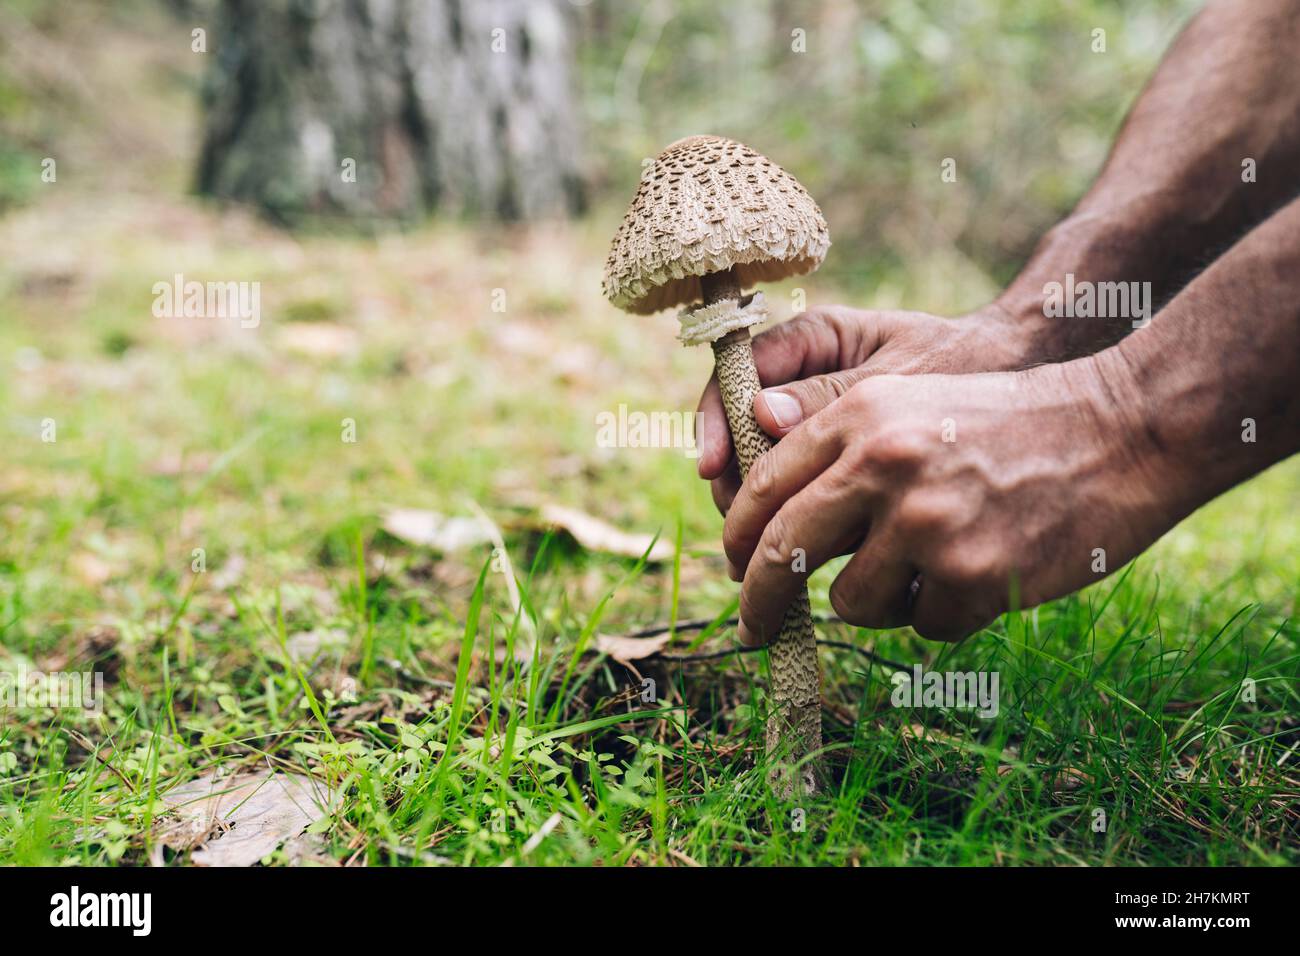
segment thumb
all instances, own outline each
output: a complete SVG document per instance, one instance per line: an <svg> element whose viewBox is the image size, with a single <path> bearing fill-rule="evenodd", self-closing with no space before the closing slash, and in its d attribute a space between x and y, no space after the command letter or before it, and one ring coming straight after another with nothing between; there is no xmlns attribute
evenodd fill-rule
<svg viewBox="0 0 1300 956"><path fill-rule="evenodd" d="M761 428L774 437L782 437L801 422L809 418L841 396L869 373L862 366L835 371L760 391L755 397L754 412Z"/></svg>

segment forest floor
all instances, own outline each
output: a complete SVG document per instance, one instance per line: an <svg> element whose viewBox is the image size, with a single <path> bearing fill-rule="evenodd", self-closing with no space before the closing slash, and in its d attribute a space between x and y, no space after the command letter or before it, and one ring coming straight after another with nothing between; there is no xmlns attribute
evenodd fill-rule
<svg viewBox="0 0 1300 956"><path fill-rule="evenodd" d="M768 797L762 748L766 657L729 652L736 595L720 557L720 521L685 449L602 447L597 416L627 409L690 412L709 371L709 354L678 347L672 317L628 318L600 299L600 269L618 209L578 225L509 229L446 225L374 238L285 234L245 213L196 202L170 171L145 188L79 184L75 164L63 164L59 181L0 222L0 670L103 674L102 715L20 701L0 709L0 863L542 864L669 865L786 864L1209 865L1300 863L1300 627L1296 606L1300 567L1300 459L1280 465L1199 511L1133 564L1078 595L1004 618L961 646L932 645L911 634L820 624L829 787L792 808ZM999 674L999 714L892 705L896 665ZM155 285L185 280L260 282L260 321L154 316ZM646 645L610 640L674 621L684 624ZM812 577L814 612L826 618L830 567ZM164 98L161 115L142 106L137 133L181 107ZM813 278L804 283L820 302L839 297Z"/></svg>
<svg viewBox="0 0 1300 956"><path fill-rule="evenodd" d="M603 640L674 620L726 620L736 603L719 554L719 520L683 449L600 447L597 415L629 409L691 410L709 361L674 344L670 318L629 319L599 299L602 236L595 227L478 232L449 227L370 240L289 237L242 214L135 195L88 203L48 197L0 223L8 280L0 296L0 407L6 463L0 478L0 632L6 669L104 673L104 714L10 706L0 732L0 861L49 864L203 860L240 829L210 841L199 787L266 788L309 777L327 807L307 846L263 847L269 861L528 863L1296 863L1298 500L1300 462L1285 463L1201 510L1130 567L1077 596L1004 619L960 647L826 623L820 635L910 666L1000 674L999 716L891 705L893 667L836 645L822 648L832 788L794 812L766 801L762 758L763 654L671 663ZM250 277L261 282L261 322L152 316L153 284L180 273L191 279ZM730 628L681 629L660 651L676 656L732 647ZM825 616L826 570L813 579L815 608ZM582 516L644 537L621 541ZM630 556L660 534L653 562ZM256 775L212 784L214 773Z"/></svg>

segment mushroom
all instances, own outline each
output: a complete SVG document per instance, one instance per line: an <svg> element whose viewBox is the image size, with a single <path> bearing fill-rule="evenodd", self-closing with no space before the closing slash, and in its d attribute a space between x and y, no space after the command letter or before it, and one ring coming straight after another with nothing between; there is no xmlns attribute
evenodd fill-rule
<svg viewBox="0 0 1300 956"><path fill-rule="evenodd" d="M749 328L768 316L761 292L741 295L747 286L815 271L830 245L827 223L816 203L790 174L744 144L717 136L692 136L669 145L646 170L613 244L605 267L604 293L615 306L640 315L683 304L680 339L685 345L712 344L717 375L742 477L772 445L753 415L753 400L761 387L754 363ZM821 746L820 678L806 586L787 610L781 632L769 645L772 708L766 728L767 750L775 765L769 780L780 799L817 792L820 775L817 753ZM796 775L784 767L799 767Z"/></svg>

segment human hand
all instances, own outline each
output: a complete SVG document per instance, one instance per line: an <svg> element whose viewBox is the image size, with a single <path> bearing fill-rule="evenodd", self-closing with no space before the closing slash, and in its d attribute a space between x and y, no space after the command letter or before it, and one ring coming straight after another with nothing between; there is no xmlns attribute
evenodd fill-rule
<svg viewBox="0 0 1300 956"><path fill-rule="evenodd" d="M754 404L760 426L777 439L870 375L885 374L956 373L997 371L1019 368L1027 361L1027 340L1020 325L995 306L961 318L946 319L920 312L859 310L840 306L816 307L753 338L754 361L764 390ZM698 472L711 483L715 502L724 515L741 484L716 376L710 380L699 403Z"/></svg>
<svg viewBox="0 0 1300 956"><path fill-rule="evenodd" d="M779 631L784 609L812 571L834 556L854 553L829 590L832 607L847 622L877 629L911 624L923 637L959 641L1012 606L1030 607L1089 584L1134 556L1174 522L1160 496L1163 462L1145 437L1137 391L1091 359L1019 372L972 375L884 375L867 377L793 429L753 466L726 516L724 544L733 579L742 580L740 637L748 644L763 643Z"/></svg>

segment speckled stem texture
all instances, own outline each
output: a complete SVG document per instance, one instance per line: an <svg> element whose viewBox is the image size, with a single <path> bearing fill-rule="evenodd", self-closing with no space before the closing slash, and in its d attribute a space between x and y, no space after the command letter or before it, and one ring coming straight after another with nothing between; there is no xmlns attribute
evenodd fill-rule
<svg viewBox="0 0 1300 956"><path fill-rule="evenodd" d="M786 612L780 634L769 645L773 706L766 728L767 752L776 764L769 781L779 799L787 799L817 792L821 775L818 759L808 757L821 748L821 718L819 664L807 590L804 585ZM756 460L771 448L771 441L761 429L753 413L753 399L761 387L754 362L750 332L743 328L713 343L718 378L742 479Z"/></svg>

